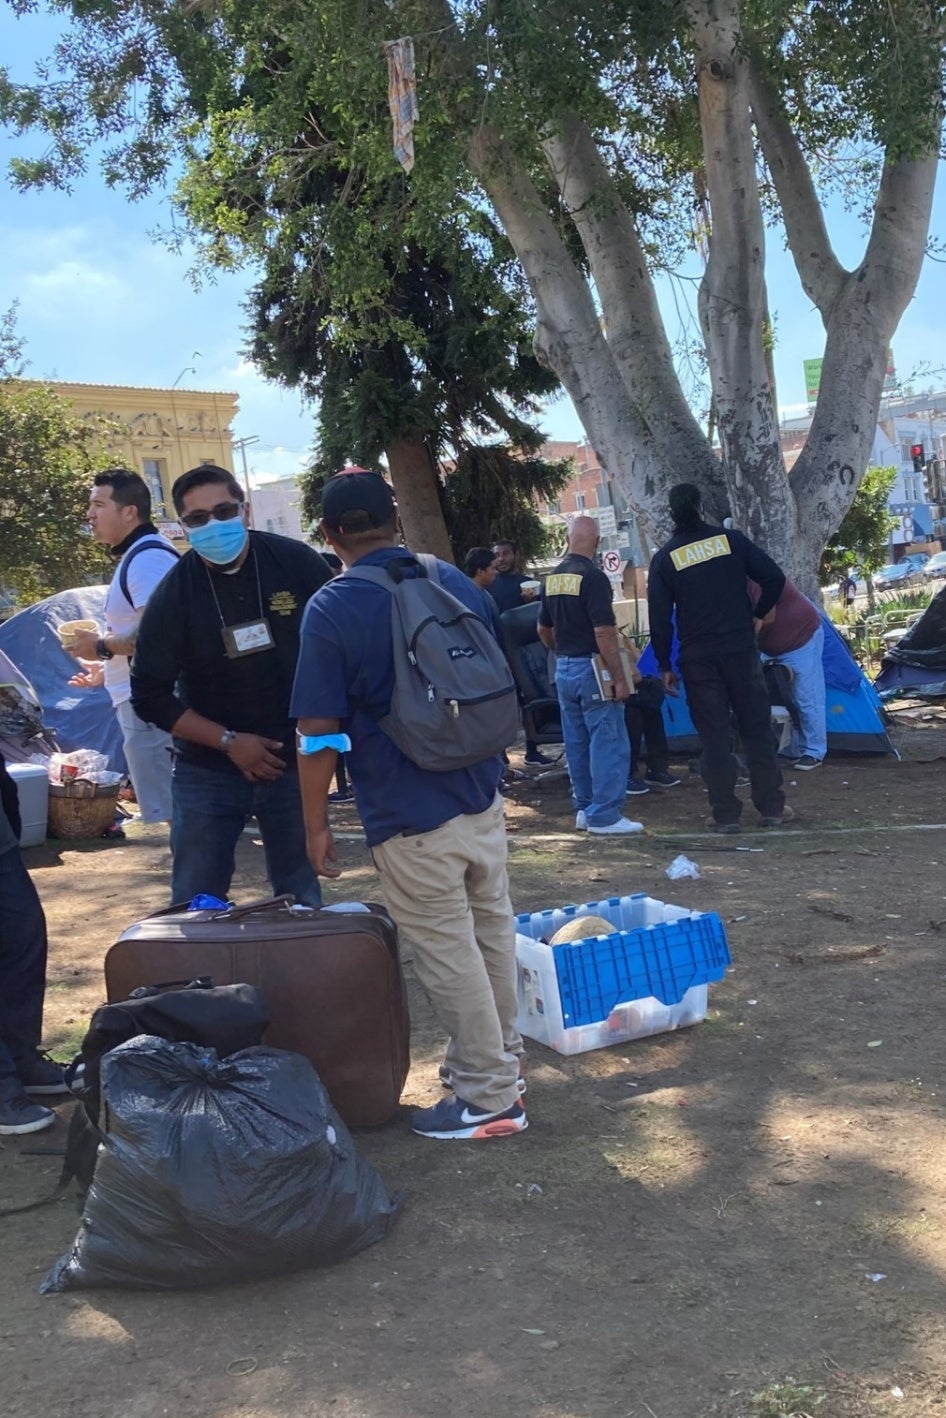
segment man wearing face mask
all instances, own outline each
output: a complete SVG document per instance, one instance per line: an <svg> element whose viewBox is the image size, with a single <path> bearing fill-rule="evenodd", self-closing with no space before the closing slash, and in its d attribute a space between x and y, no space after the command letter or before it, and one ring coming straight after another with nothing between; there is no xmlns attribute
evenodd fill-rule
<svg viewBox="0 0 946 1418"><path fill-rule="evenodd" d="M137 716L173 734L178 753L172 786L172 901L185 903L201 892L227 899L234 869L236 844L249 817L257 817L272 889L312 906L321 904L320 887L307 857L289 703L297 658L301 617L310 596L331 578L330 568L310 546L279 535L248 530L244 492L229 471L207 463L184 473L171 488L174 505L193 554L182 557L149 599L141 620L131 674L132 703Z"/></svg>

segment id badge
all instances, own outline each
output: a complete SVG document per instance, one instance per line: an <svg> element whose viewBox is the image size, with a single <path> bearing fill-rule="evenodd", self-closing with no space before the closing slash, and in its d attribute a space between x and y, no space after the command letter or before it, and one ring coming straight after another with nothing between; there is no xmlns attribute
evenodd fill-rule
<svg viewBox="0 0 946 1418"><path fill-rule="evenodd" d="M259 619L223 628L222 633L227 657L231 659L239 658L274 648L274 643L268 621L263 617Z"/></svg>

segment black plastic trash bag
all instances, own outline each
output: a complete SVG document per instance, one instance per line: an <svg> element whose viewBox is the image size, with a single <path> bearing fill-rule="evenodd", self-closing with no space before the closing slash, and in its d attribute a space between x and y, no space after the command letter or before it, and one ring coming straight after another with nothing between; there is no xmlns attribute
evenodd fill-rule
<svg viewBox="0 0 946 1418"><path fill-rule="evenodd" d="M110 1051L101 1061L101 1126L104 1136L77 1239L41 1282L41 1293L109 1285L154 1289L187 1288L284 1273L340 1260L384 1238L398 1213L401 1198L391 1196L374 1167L357 1156L352 1140L309 1061L300 1055L258 1046L220 1060L212 1049L142 1035Z"/></svg>

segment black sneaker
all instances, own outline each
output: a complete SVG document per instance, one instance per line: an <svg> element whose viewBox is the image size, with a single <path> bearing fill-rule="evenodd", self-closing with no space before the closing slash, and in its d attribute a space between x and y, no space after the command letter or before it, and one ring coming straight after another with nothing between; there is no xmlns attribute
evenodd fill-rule
<svg viewBox="0 0 946 1418"><path fill-rule="evenodd" d="M36 1051L25 1060L17 1060L17 1074L25 1092L40 1095L67 1095L70 1091L66 1083L64 1067L51 1059L47 1053Z"/></svg>
<svg viewBox="0 0 946 1418"><path fill-rule="evenodd" d="M649 787L661 789L668 789L679 785L681 780L674 776L671 772L665 770L657 772L650 772L649 770L645 776L644 781Z"/></svg>
<svg viewBox="0 0 946 1418"><path fill-rule="evenodd" d="M0 1135L17 1135L33 1133L52 1126L55 1121L55 1114L49 1109L31 1101L22 1093L0 1102Z"/></svg>
<svg viewBox="0 0 946 1418"><path fill-rule="evenodd" d="M626 795L632 796L648 794L650 790L646 782L638 777L631 777L628 781Z"/></svg>
<svg viewBox="0 0 946 1418"><path fill-rule="evenodd" d="M542 767L551 766L558 763L562 757L561 753L553 757L543 754L537 747L524 757L523 761L526 766Z"/></svg>
<svg viewBox="0 0 946 1418"><path fill-rule="evenodd" d="M742 829L739 821L721 823L716 821L714 817L710 816L706 821L706 826L712 832L722 835L735 835L741 833Z"/></svg>
<svg viewBox="0 0 946 1418"><path fill-rule="evenodd" d="M336 790L327 794L327 801L330 803L342 803L351 802L355 799L353 792L349 790Z"/></svg>
<svg viewBox="0 0 946 1418"><path fill-rule="evenodd" d="M802 771L810 771L820 766L821 760L807 754L796 760L793 764L794 769Z"/></svg>

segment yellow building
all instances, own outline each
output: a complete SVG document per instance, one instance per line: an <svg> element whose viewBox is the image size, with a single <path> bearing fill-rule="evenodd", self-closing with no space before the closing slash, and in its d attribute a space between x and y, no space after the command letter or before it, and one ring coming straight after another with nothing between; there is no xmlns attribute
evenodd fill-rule
<svg viewBox="0 0 946 1418"><path fill-rule="evenodd" d="M232 393L178 389L142 388L49 381L47 386L72 404L79 416L101 415L124 430L109 441L118 463L142 474L152 493L154 522L169 524L160 528L170 535L183 536L176 522L170 494L172 484L183 472L204 462L215 463L233 472L232 424L238 409L237 396Z"/></svg>

